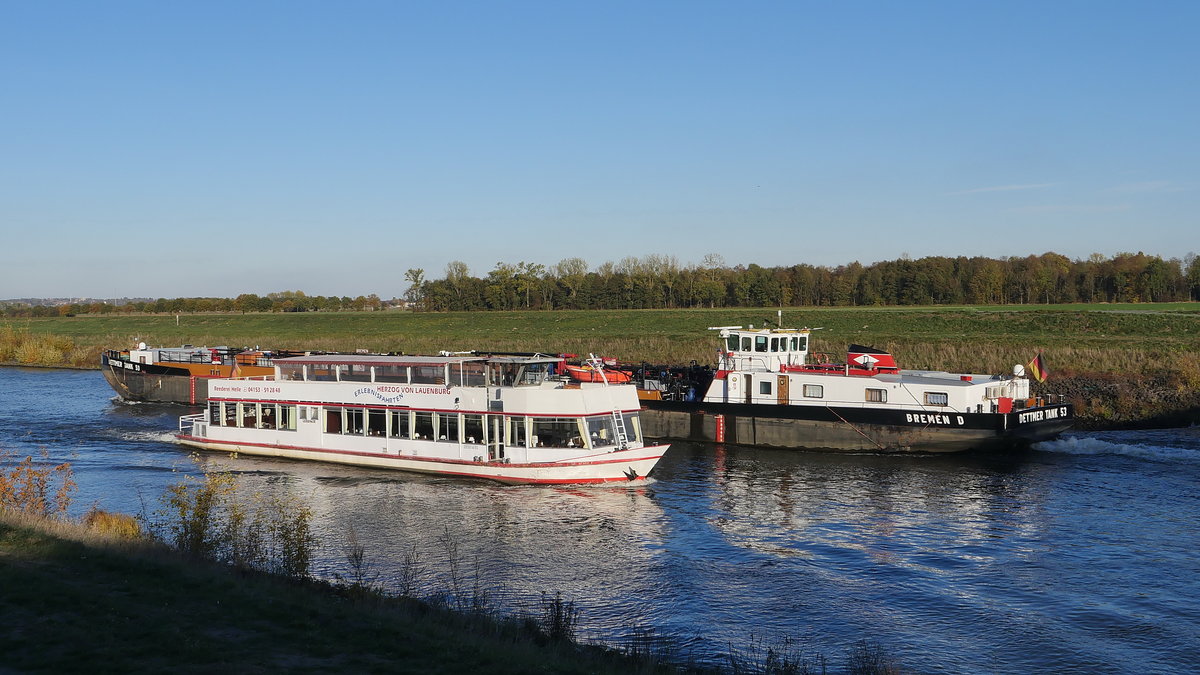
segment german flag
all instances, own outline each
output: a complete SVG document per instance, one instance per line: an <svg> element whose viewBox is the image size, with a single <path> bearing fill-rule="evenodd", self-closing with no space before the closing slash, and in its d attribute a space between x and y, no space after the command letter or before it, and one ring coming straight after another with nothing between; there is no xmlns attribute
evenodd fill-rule
<svg viewBox="0 0 1200 675"><path fill-rule="evenodd" d="M1040 383L1045 381L1049 374L1040 351L1027 366L1026 370L1029 375Z"/></svg>

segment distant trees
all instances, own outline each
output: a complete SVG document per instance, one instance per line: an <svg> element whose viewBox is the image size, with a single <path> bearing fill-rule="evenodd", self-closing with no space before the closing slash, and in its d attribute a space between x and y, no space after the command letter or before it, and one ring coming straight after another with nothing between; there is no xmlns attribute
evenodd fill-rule
<svg viewBox="0 0 1200 675"><path fill-rule="evenodd" d="M698 264L681 265L674 256L654 254L604 262L591 269L584 259L572 256L550 266L528 262L499 262L482 278L474 276L463 261L449 261L442 279L428 279L421 267L407 270L404 300L383 301L376 294L355 297L310 296L299 290L229 298L180 298L112 304L96 302L49 306L12 303L0 309L8 316L55 316L64 314L359 311L401 306L430 311L464 311L530 309L607 309L745 306L844 306L1146 302L1200 300L1200 257L1190 253L1181 260L1125 251L1109 258L1097 253L1078 261L1049 251L1042 254L997 259L981 257L903 257L866 265L856 262L831 268L801 264L783 267L763 267L756 264L728 266L719 254L709 254Z"/></svg>

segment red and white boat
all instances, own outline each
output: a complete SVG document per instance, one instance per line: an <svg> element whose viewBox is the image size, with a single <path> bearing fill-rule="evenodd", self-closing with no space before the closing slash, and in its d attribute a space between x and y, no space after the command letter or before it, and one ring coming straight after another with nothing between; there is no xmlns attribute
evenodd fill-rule
<svg viewBox="0 0 1200 675"><path fill-rule="evenodd" d="M1011 376L900 369L888 352L851 344L845 363L808 362L810 329L713 327L719 334L719 363L716 370L694 366L651 373L644 369L640 383L644 409L642 421L646 435L652 438L708 441L763 447L862 452L953 452L975 449L1019 447L1054 438L1072 426L1074 414L1071 404L1034 395L1023 365L1014 366Z"/></svg>
<svg viewBox="0 0 1200 675"><path fill-rule="evenodd" d="M562 358L541 356L436 356L316 355L274 360L275 375L210 381L207 413L181 416L177 438L181 444L208 450L321 461L519 483L548 484L644 481L669 446L644 444L640 423L640 404L633 384L569 383L561 373Z"/></svg>

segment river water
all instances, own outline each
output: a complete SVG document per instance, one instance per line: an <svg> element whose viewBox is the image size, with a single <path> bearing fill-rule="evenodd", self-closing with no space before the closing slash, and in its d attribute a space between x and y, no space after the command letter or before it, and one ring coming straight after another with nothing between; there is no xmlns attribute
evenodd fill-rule
<svg viewBox="0 0 1200 675"><path fill-rule="evenodd" d="M79 516L91 506L134 514L155 510L167 486L210 467L233 470L247 489L296 496L312 506L321 546L314 572L324 577L349 573L344 551L350 531L365 547L371 577L393 589L406 572L416 572L428 593L452 589L446 564L458 561L462 589L479 587L499 612L534 611L543 592L576 602L580 634L587 639L624 647L637 635L656 635L684 658L717 663L732 645L788 645L797 652L825 654L835 671L859 640L875 643L908 673L1193 673L1200 659L1200 428L1078 434L1004 456L918 457L800 453L681 443L673 446L647 484L636 487L520 487L302 462L206 455L198 463L170 437L186 407L119 402L98 372L0 368L0 448L24 455L48 450L52 461L70 461L79 486L71 513ZM405 553L416 551L416 564L404 565Z"/></svg>

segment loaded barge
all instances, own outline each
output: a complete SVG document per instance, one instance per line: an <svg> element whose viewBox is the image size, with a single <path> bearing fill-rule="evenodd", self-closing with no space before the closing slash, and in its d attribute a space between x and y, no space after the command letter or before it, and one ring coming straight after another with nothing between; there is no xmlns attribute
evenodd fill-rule
<svg viewBox="0 0 1200 675"><path fill-rule="evenodd" d="M861 452L915 452L938 453L1019 447L1054 438L1073 425L1074 413L1071 404L1034 395L1024 365L1014 366L1011 375L987 375L899 369L891 353L851 344L845 363L808 363L810 329L710 327L720 335L718 368L698 367L654 370L643 368L640 374L643 430L648 437L726 443L771 448Z"/></svg>
<svg viewBox="0 0 1200 675"><path fill-rule="evenodd" d="M129 350L105 350L101 356L101 370L107 382L122 399L133 401L163 402L202 406L208 398L209 382L215 379L244 376L263 376L273 374L273 358L295 356L302 352L269 351L225 347L198 347L190 345L170 348L148 347L144 342Z"/></svg>

